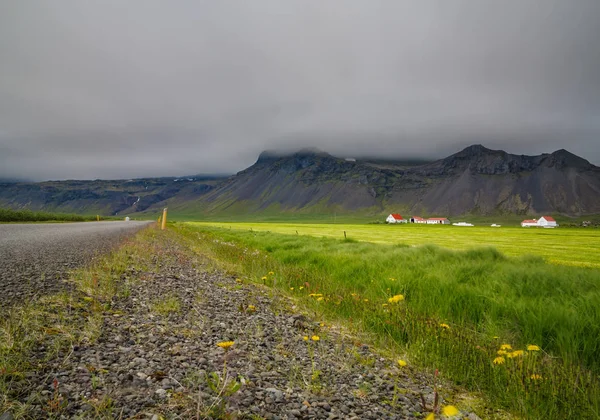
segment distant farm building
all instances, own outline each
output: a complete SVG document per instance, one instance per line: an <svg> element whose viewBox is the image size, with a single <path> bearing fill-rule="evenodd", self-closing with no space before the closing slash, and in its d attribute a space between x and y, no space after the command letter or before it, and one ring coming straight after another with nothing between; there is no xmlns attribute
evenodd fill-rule
<svg viewBox="0 0 600 420"><path fill-rule="evenodd" d="M543 216L539 219L524 220L520 223L522 227L536 227L553 228L559 226L556 221L552 217L548 216Z"/></svg>
<svg viewBox="0 0 600 420"><path fill-rule="evenodd" d="M450 221L446 218L430 218L425 222L428 224L450 224Z"/></svg>
<svg viewBox="0 0 600 420"><path fill-rule="evenodd" d="M549 216L543 216L537 221L539 226L546 227L558 227L556 220Z"/></svg>
<svg viewBox="0 0 600 420"><path fill-rule="evenodd" d="M386 222L389 223L395 224L396 223L407 223L407 220L402 218L403 217L399 214L391 214L386 218Z"/></svg>
<svg viewBox="0 0 600 420"><path fill-rule="evenodd" d="M412 216L410 219L410 223L418 223L425 224L426 222L426 220L418 216Z"/></svg>

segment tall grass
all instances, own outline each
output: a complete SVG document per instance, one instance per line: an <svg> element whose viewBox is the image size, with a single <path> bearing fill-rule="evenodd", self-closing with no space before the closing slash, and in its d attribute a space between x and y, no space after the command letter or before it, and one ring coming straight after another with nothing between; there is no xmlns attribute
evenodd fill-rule
<svg viewBox="0 0 600 420"><path fill-rule="evenodd" d="M199 252L208 252L230 268L257 280L270 271L277 273L271 282L296 296L325 317L343 320L375 334L381 341L407 351L412 359L423 366L440 369L447 377L472 390L481 390L496 404L529 418L597 418L600 401L600 341L600 270L549 265L537 257L508 258L492 248L452 251L429 245L414 247L403 245L386 245L258 232L239 231L187 225L177 229L197 243ZM508 355L497 354L501 344L510 344L512 348ZM388 298L402 294L405 300L390 304ZM527 351L527 345L538 345L542 351ZM498 356L503 358L503 364L492 363Z"/></svg>
<svg viewBox="0 0 600 420"><path fill-rule="evenodd" d="M70 222L81 221L96 220L96 216L84 216L72 214L41 212L34 212L30 210L13 210L0 208L0 222L29 222L52 221L65 221Z"/></svg>

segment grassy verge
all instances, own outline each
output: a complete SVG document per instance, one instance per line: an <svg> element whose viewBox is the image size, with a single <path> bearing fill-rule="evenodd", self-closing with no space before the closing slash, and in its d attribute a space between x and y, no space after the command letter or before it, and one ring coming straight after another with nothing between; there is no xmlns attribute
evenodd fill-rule
<svg viewBox="0 0 600 420"><path fill-rule="evenodd" d="M96 220L96 216L86 216L71 214L43 212L42 211L36 212L28 210L13 210L0 208L0 222L31 222L52 221L75 222ZM100 220L105 220L105 218L101 216Z"/></svg>
<svg viewBox="0 0 600 420"><path fill-rule="evenodd" d="M382 345L405 351L412 361L422 366L440 370L445 377L471 390L482 391L493 404L528 418L598 418L600 403L600 357L600 310L599 269L565 267L546 264L540 257L509 258L491 248L462 251L450 251L434 246L387 245L302 236L223 229L188 224L178 225L177 230L197 244L198 252L208 253L225 267L260 282L276 286L297 297L322 317L333 319L374 334Z"/></svg>
<svg viewBox="0 0 600 420"><path fill-rule="evenodd" d="M33 391L41 383L33 383L31 372L44 372L47 361L58 357L67 359L73 346L94 342L100 336L103 316L112 313L111 299L119 294L127 295L130 282L130 274L134 271L146 271L155 267L160 250L159 244L165 233L152 229L145 229L112 253L99 259L93 266L74 271L70 277L75 286L74 291L41 297L39 300L0 311L0 414L9 409L17 418L24 417L30 418L36 414L30 413L31 403L43 398ZM45 413L48 417L58 416L66 403L56 388L56 393L44 403Z"/></svg>

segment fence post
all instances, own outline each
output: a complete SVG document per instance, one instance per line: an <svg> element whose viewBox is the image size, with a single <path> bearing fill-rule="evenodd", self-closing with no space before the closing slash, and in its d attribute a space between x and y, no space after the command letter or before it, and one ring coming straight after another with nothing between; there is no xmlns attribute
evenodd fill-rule
<svg viewBox="0 0 600 420"><path fill-rule="evenodd" d="M344 233L344 238L347 239L346 232L345 230Z"/></svg>
<svg viewBox="0 0 600 420"><path fill-rule="evenodd" d="M167 213L167 208L164 208L163 211L162 219L162 223L161 230L165 230L166 229Z"/></svg>

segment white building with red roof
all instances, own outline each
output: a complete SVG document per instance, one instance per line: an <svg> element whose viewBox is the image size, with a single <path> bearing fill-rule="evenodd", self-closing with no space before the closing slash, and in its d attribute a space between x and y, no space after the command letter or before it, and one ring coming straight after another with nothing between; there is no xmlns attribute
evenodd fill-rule
<svg viewBox="0 0 600 420"><path fill-rule="evenodd" d="M428 224L450 224L450 221L446 218L430 218L425 222Z"/></svg>
<svg viewBox="0 0 600 420"><path fill-rule="evenodd" d="M558 227L558 225L554 218L553 218L549 216L543 216L537 221L538 225L538 226L547 227Z"/></svg>
<svg viewBox="0 0 600 420"><path fill-rule="evenodd" d="M524 220L520 223L522 227L536 227L553 228L559 226L555 220L555 219L549 216L543 216L539 219L534 219Z"/></svg>
<svg viewBox="0 0 600 420"><path fill-rule="evenodd" d="M426 224L426 220L423 218L418 216L412 216L410 219L410 223Z"/></svg>
<svg viewBox="0 0 600 420"><path fill-rule="evenodd" d="M407 223L407 220L403 218L400 214L391 214L386 218L386 222L394 224L395 223Z"/></svg>

